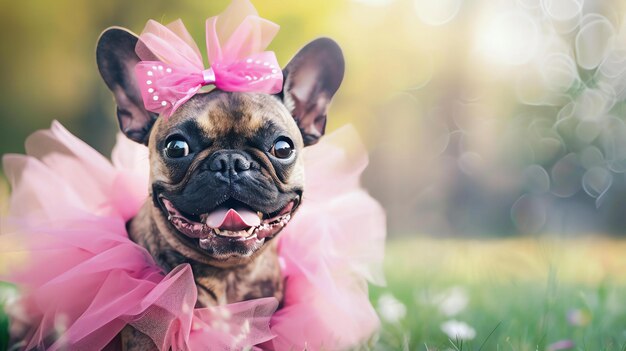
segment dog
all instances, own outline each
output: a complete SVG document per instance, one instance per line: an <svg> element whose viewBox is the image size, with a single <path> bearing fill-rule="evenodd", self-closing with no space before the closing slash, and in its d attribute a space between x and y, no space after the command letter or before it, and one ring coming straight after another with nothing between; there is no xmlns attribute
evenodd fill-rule
<svg viewBox="0 0 626 351"><path fill-rule="evenodd" d="M304 188L303 148L316 143L324 135L328 107L344 77L344 57L337 43L327 38L316 39L304 46L283 69L283 90L275 95L258 93L228 92L217 89L195 95L166 120L145 109L133 70L140 60L134 51L138 40L136 35L122 28L112 27L102 33L97 44L96 55L99 72L114 96L120 129L129 138L148 147L150 168L149 198L136 216L127 223L129 238L147 250L161 268L167 273L180 264L188 263L192 268L198 292L197 307L212 306L271 296L283 299L283 286L277 252L276 237L295 215L302 201ZM128 350L142 350L154 348L151 339L128 325L119 336L122 348Z"/></svg>

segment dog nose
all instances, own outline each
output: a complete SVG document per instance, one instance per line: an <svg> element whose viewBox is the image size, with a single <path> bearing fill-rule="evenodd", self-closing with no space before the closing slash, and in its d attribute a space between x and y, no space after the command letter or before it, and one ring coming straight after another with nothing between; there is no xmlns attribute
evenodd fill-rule
<svg viewBox="0 0 626 351"><path fill-rule="evenodd" d="M247 171L252 167L252 162L244 155L238 152L234 151L219 151L214 154L209 163L209 169L213 172L220 173L224 173L235 174Z"/></svg>

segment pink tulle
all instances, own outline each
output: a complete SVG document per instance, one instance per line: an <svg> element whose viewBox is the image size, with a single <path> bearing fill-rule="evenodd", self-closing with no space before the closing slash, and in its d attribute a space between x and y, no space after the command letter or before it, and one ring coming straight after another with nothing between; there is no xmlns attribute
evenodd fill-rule
<svg viewBox="0 0 626 351"><path fill-rule="evenodd" d="M110 162L55 122L50 129L34 133L26 142L27 155L8 155L4 157L4 168L13 188L8 216L1 221L0 253L11 265L0 271L0 279L19 285L23 296L10 308L14 320L34 326L26 341L26 349L45 346L49 349L93 350L106 347L127 323L151 337L160 350L234 350L250 347L273 350L345 349L364 341L378 328L378 319L368 300L367 282L383 283L380 267L384 245L384 215L378 204L359 187L358 178L368 160L352 129L345 128L325 138L318 145L307 148L304 154L307 179L303 206L278 239L286 286L284 306L276 312L278 303L273 297L208 308L195 308L196 290L190 266L182 265L168 273L162 272L145 250L128 239L125 225L147 198L148 170L147 148L119 136Z"/></svg>
<svg viewBox="0 0 626 351"><path fill-rule="evenodd" d="M140 35L136 51L141 60L135 67L135 73L145 106L147 110L159 113L166 118L200 90L202 86L211 84L224 91L243 92L256 92L272 94L280 92L282 88L283 77L274 52L265 50L277 33L280 26L260 17L249 0L233 0L224 12L206 20L206 43L210 68L205 70L201 53L180 19L165 26L153 20L149 21ZM158 61L154 61L155 55Z"/></svg>

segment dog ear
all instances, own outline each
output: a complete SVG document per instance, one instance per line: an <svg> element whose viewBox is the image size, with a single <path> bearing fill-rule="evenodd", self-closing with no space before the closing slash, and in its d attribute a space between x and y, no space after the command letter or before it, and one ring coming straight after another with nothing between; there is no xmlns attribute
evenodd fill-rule
<svg viewBox="0 0 626 351"><path fill-rule="evenodd" d="M283 102L294 118L302 134L305 146L315 144L324 133L327 119L327 110L333 96L338 89L343 79L345 66L342 52L337 43L328 38L320 38L311 42L302 48L287 65L283 71L284 79L282 95Z"/></svg>
<svg viewBox="0 0 626 351"><path fill-rule="evenodd" d="M134 73L134 67L140 60L134 50L138 40L137 36L125 29L117 27L112 27L105 30L101 35L97 43L96 56L99 71L109 89L113 92L117 107L117 115L121 131L130 139L139 143L147 144L150 131L159 114L146 111Z"/></svg>

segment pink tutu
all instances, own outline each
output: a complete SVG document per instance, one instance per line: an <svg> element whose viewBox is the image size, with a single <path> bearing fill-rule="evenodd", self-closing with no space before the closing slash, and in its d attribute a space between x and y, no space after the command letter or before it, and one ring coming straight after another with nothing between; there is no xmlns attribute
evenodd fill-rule
<svg viewBox="0 0 626 351"><path fill-rule="evenodd" d="M0 279L14 283L20 288L21 298L9 307L14 322L35 326L27 336L25 348L90 350L105 348L128 323L151 337L160 350L233 350L248 347L271 350L332 350L349 348L367 340L378 328L378 319L368 299L367 282L383 283L381 269L385 235L383 210L359 185L359 177L367 163L366 153L352 128L344 128L322 139L320 143L305 149L306 189L302 207L278 239L286 290L284 304L278 311L275 298L259 299L210 308L195 308L196 290L190 266L182 265L165 275L145 250L128 239L125 223L135 215L147 196L149 168L146 148L119 136L112 155L112 163L55 122L50 129L36 132L26 140L27 155L7 155L3 158L5 171L12 185L9 215L1 221L0 255L9 267L0 267Z"/></svg>

